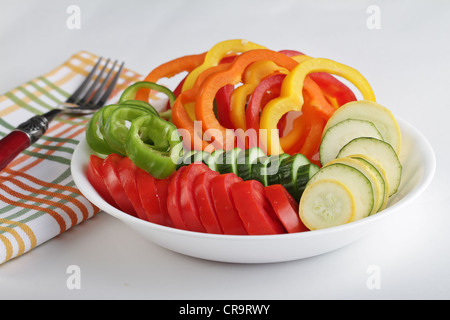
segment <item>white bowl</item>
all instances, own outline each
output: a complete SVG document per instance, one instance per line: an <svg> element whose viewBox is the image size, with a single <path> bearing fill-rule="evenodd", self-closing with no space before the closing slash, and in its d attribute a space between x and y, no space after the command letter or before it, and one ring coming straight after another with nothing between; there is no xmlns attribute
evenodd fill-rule
<svg viewBox="0 0 450 320"><path fill-rule="evenodd" d="M432 148L423 135L407 122L399 120L403 138L400 159L403 165L402 181L398 191L390 200L386 209L374 215L352 223L326 229L293 234L250 236L218 235L186 231L154 224L131 216L113 207L103 200L89 182L85 174L91 152L85 140L81 141L73 155L71 166L73 178L77 186L84 196L100 209L127 224L130 228L155 244L173 251L190 256L210 260L235 263L265 263L295 260L310 257L328 252L342 247L360 238L376 227L380 221L390 217L419 196L429 185L434 175L436 164L435 156Z"/></svg>

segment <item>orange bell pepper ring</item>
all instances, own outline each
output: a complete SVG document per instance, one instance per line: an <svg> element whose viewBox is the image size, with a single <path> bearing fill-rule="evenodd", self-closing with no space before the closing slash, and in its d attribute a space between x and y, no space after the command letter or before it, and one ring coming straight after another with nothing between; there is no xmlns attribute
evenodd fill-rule
<svg viewBox="0 0 450 320"><path fill-rule="evenodd" d="M272 100L266 105L261 115L260 125L261 129L265 129L269 132L275 132L278 122L284 114L290 111L301 111L304 100L302 94L302 89L304 85L306 76L310 73L319 72L325 72L337 75L342 77L353 83L362 94L365 100L375 101L375 97L370 85L364 77L356 70L346 65L324 58L312 58L299 63L286 77L282 85L280 97ZM273 133L260 137L267 140L263 142L270 154L280 154L284 152L280 142L279 134Z"/></svg>
<svg viewBox="0 0 450 320"><path fill-rule="evenodd" d="M235 134L233 130L228 130L220 124L215 115L213 108L214 97L219 89L226 85L230 84L235 85L242 81L243 74L248 66L255 62L260 61L268 60L272 61L279 66L288 70L292 70L298 63L291 58L281 53L267 49L255 49L243 53L237 57L226 70L212 74L205 80L201 86L200 92L195 101L195 117L202 122L203 132L208 131L210 138L227 151L234 146Z"/></svg>
<svg viewBox="0 0 450 320"><path fill-rule="evenodd" d="M156 82L163 78L170 78L183 72L190 72L197 67L202 64L206 55L206 52L200 54L188 55L177 58L162 64L151 71L146 77L144 81L157 83ZM148 101L150 94L150 89L142 89L137 92L136 97L137 100Z"/></svg>
<svg viewBox="0 0 450 320"><path fill-rule="evenodd" d="M185 108L186 104L195 102L196 97L200 90L200 86L207 77L214 73L227 69L230 63L224 63L207 69L198 76L194 85L191 89L181 92L175 101L172 107L172 122L178 127L182 134L185 148L193 150L203 150L210 144L203 139L202 127L200 123L195 123L188 114Z"/></svg>
<svg viewBox="0 0 450 320"><path fill-rule="evenodd" d="M194 85L197 78L202 72L211 67L216 66L220 63L223 58L232 53L241 53L246 52L250 50L257 49L265 49L265 47L258 44L241 39L237 39L235 40L228 40L220 42L213 46L205 55L203 63L190 72L186 78L182 88L182 92L191 89ZM193 121L195 119L195 105L192 103L188 103L190 104L185 105L186 110Z"/></svg>
<svg viewBox="0 0 450 320"><path fill-rule="evenodd" d="M245 72L244 77L244 84L235 89L232 94L230 104L231 104L230 117L235 128L246 130L246 111L245 109L248 97L251 95L259 83L265 78L277 72L282 73L288 73L287 69L280 67L271 61L258 61L249 66Z"/></svg>

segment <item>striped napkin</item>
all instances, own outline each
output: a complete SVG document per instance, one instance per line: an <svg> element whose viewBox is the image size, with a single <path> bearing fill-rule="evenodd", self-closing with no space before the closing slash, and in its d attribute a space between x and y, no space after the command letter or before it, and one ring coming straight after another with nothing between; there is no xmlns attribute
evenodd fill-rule
<svg viewBox="0 0 450 320"><path fill-rule="evenodd" d="M63 115L53 120L44 136L22 153L0 173L0 264L21 255L95 215L99 210L84 197L76 187L70 173L71 156L79 141L84 138L85 126L91 116L71 116ZM95 64L98 56L81 50L60 66L45 75L32 80L0 96L0 137L4 137L18 125L34 115L45 113L67 99L81 83ZM128 69L124 69L112 95L107 103L118 101L121 92L130 84L141 79L140 75Z"/></svg>

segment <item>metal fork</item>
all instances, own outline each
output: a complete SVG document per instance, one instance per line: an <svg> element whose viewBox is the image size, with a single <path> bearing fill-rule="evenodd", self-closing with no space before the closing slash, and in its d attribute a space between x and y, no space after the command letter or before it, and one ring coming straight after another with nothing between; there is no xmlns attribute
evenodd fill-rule
<svg viewBox="0 0 450 320"><path fill-rule="evenodd" d="M19 125L16 129L0 140L0 171L5 167L21 152L38 140L47 130L50 122L57 116L63 114L74 114L83 115L93 113L104 105L111 94L116 84L124 65L123 61L118 68L118 71L114 72L117 65L117 61L114 62L107 75L103 78L111 59L107 60L97 76L95 74L100 65L103 58L100 57L91 71L80 86L77 89L67 100L45 114L35 116Z"/></svg>

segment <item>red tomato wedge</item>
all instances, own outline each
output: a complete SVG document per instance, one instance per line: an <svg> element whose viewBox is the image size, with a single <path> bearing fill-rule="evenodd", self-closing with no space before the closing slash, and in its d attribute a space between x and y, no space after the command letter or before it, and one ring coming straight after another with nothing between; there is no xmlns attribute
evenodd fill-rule
<svg viewBox="0 0 450 320"><path fill-rule="evenodd" d="M166 225L166 218L163 212L161 211L159 202L158 197L156 185L156 179L144 170L140 169L136 171L136 182L138 190L138 194L145 210L146 216L144 220L157 224L162 225Z"/></svg>
<svg viewBox="0 0 450 320"><path fill-rule="evenodd" d="M210 181L211 187L211 193L213 198L214 204L219 222L223 230L224 234L237 235L246 235L248 234L240 217L235 207L231 193L231 189L238 183L244 181L233 173L228 173L217 176Z"/></svg>
<svg viewBox="0 0 450 320"><path fill-rule="evenodd" d="M285 233L285 229L277 217L265 195L264 186L259 181L253 180L249 180L237 183L233 187L231 192L237 210L247 230L248 234L253 235L265 235Z"/></svg>
<svg viewBox="0 0 450 320"><path fill-rule="evenodd" d="M174 227L179 229L188 230L188 229L182 217L181 213L181 209L179 201L180 189L180 184L181 176L186 169L187 171L187 166L182 166L177 172L171 176L171 179L168 188L167 207L170 218L173 223Z"/></svg>
<svg viewBox="0 0 450 320"><path fill-rule="evenodd" d="M118 164L123 158L123 156L114 153L107 156L104 160L102 166L102 176L107 187L110 193L111 194L121 210L133 216L137 216L136 212L123 187L117 172L117 168Z"/></svg>
<svg viewBox="0 0 450 320"><path fill-rule="evenodd" d="M167 203L168 193L168 189L171 179L174 174L173 175L168 177L169 178L161 179L155 179L155 183L157 198L159 203L159 207L165 219L165 225L168 226L173 227L173 223L170 218L168 211Z"/></svg>
<svg viewBox="0 0 450 320"><path fill-rule="evenodd" d="M87 171L87 178L94 188L105 201L111 205L119 209L118 205L114 200L109 191L102 176L102 171L103 159L95 155L91 155Z"/></svg>
<svg viewBox="0 0 450 320"><path fill-rule="evenodd" d="M210 170L201 174L196 177L193 183L193 188L195 199L196 200L201 221L207 232L217 234L223 234L223 231L221 227L218 219L211 192L211 180L215 177L219 176L220 173Z"/></svg>
<svg viewBox="0 0 450 320"><path fill-rule="evenodd" d="M194 183L195 178L199 175L203 173L211 170L209 167L202 163L191 163L183 173L180 178L179 200L180 202L181 215L189 231L206 232L206 230L201 221L199 212L193 189Z"/></svg>
<svg viewBox="0 0 450 320"><path fill-rule="evenodd" d="M147 218L145 210L140 199L137 185L135 177L136 171L140 169L127 157L125 157L117 163L117 172L120 181L124 190L132 204L136 212L138 217L141 219L147 220Z"/></svg>
<svg viewBox="0 0 450 320"><path fill-rule="evenodd" d="M288 233L291 233L307 231L309 230L303 223L300 219L299 214L299 205L291 195L287 191L281 184L266 186L264 190L267 198L272 206L276 215L281 222Z"/></svg>

